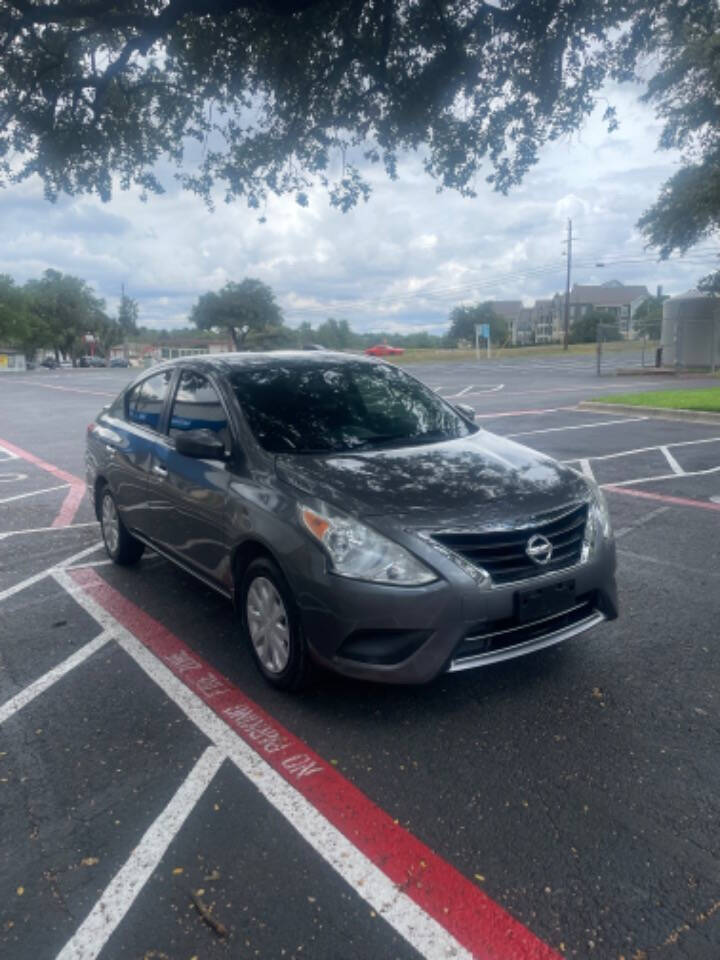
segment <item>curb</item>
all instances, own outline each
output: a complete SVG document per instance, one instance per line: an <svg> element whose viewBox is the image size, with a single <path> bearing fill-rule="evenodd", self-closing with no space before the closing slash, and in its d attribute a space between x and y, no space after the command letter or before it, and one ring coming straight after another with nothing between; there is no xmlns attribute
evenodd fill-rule
<svg viewBox="0 0 720 960"><path fill-rule="evenodd" d="M622 404L607 403L592 401L581 401L578 405L578 409L591 410L604 413L616 413L639 414L660 419L703 423L715 425L720 425L720 415L711 412Z"/></svg>

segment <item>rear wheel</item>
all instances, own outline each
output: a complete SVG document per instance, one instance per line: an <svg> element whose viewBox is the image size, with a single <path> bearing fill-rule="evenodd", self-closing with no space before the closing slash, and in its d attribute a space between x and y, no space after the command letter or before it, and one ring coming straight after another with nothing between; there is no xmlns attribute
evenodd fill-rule
<svg viewBox="0 0 720 960"><path fill-rule="evenodd" d="M140 559L144 550L144 544L130 534L119 516L114 499L107 485L103 490L101 496L100 517L102 533L106 551L113 562L119 565L132 565Z"/></svg>
<svg viewBox="0 0 720 960"><path fill-rule="evenodd" d="M250 564L242 580L239 603L243 631L258 668L268 683L283 690L299 690L307 684L310 674L311 664L297 609L290 589L281 571L271 559L262 557L255 560Z"/></svg>

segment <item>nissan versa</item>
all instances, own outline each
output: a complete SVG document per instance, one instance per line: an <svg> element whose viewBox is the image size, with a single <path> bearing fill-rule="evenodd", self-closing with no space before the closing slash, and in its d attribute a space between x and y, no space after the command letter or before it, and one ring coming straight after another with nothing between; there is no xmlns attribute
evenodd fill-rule
<svg viewBox="0 0 720 960"><path fill-rule="evenodd" d="M235 602L243 635L264 678L280 688L300 688L313 661L348 676L402 683L427 682L442 672L477 667L549 646L617 616L614 543L604 498L595 484L552 459L475 426L472 409L452 406L412 376L380 360L317 351L186 358L153 368L123 391L87 429L87 475L108 554L118 565L137 562L147 544Z"/></svg>

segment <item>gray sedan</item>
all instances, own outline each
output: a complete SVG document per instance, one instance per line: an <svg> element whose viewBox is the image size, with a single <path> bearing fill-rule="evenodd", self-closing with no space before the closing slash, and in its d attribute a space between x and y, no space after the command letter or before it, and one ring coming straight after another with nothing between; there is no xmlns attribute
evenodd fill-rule
<svg viewBox="0 0 720 960"><path fill-rule="evenodd" d="M265 679L284 690L302 687L314 663L353 677L401 683L424 683L444 672L479 667L555 644L616 617L615 548L604 498L594 483L547 457L476 427L472 409L451 406L412 376L384 362L328 352L297 352L185 358L155 367L133 382L87 429L87 476L109 556L119 565L137 562L147 544L233 601L239 613L242 632Z"/></svg>

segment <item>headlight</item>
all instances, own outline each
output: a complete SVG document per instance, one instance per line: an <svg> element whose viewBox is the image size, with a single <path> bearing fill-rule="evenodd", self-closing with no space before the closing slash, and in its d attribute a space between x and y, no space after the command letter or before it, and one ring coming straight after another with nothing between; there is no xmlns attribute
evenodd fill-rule
<svg viewBox="0 0 720 960"><path fill-rule="evenodd" d="M305 528L322 546L329 556L334 573L345 577L378 583L405 586L415 586L429 583L438 579L437 575L425 566L404 548L361 523L323 504L320 512L300 505L299 509L301 522Z"/></svg>
<svg viewBox="0 0 720 960"><path fill-rule="evenodd" d="M581 562L586 562L595 551L602 540L609 539L612 535L612 531L609 513L605 498L597 483L589 484L590 499L588 507L588 513L581 556Z"/></svg>

